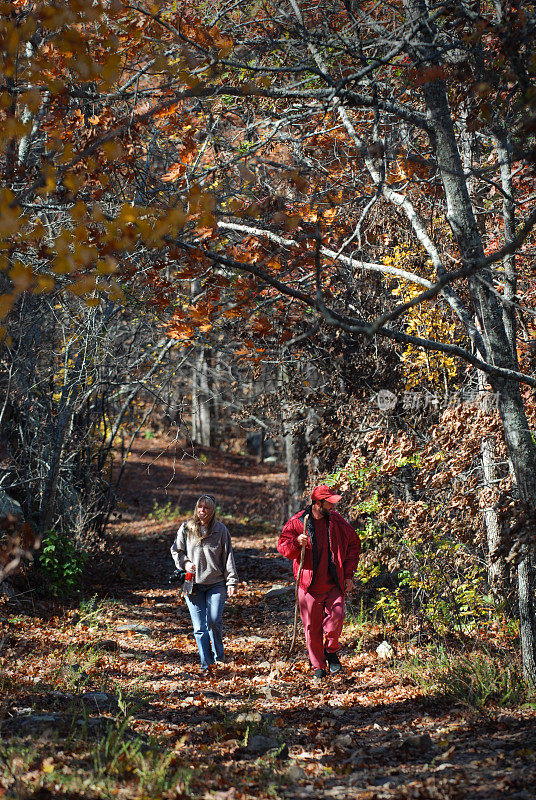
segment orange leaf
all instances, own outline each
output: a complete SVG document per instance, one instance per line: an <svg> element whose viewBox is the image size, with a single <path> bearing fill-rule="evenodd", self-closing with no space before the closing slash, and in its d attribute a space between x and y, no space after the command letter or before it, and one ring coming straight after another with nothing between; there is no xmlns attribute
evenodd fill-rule
<svg viewBox="0 0 536 800"><path fill-rule="evenodd" d="M175 180L183 175L186 169L186 165L182 163L176 163L163 175L161 176L161 180L165 182L170 182Z"/></svg>
<svg viewBox="0 0 536 800"><path fill-rule="evenodd" d="M170 116L176 111L178 107L178 103L176 102L154 114L156 118L162 118Z"/></svg>

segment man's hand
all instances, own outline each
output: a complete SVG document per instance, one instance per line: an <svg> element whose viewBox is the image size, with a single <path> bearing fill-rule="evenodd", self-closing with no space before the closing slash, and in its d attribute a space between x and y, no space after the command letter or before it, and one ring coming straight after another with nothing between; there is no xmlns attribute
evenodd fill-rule
<svg viewBox="0 0 536 800"><path fill-rule="evenodd" d="M354 587L354 582L352 578L346 578L345 581L345 588L346 592L350 592Z"/></svg>
<svg viewBox="0 0 536 800"><path fill-rule="evenodd" d="M302 547L308 543L308 538L309 540L308 534L302 533L297 536L297 541L301 548Z"/></svg>
<svg viewBox="0 0 536 800"><path fill-rule="evenodd" d="M228 597L232 597L235 593L237 589L237 586L233 585L231 585L227 587L227 593Z"/></svg>

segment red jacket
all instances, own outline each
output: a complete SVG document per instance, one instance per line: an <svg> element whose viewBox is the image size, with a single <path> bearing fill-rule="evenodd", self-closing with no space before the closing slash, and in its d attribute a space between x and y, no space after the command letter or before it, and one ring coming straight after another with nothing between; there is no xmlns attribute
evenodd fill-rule
<svg viewBox="0 0 536 800"><path fill-rule="evenodd" d="M318 551L312 515L310 507L299 512L289 519L285 525L279 538L277 546L278 551L287 558L293 559L293 567L294 577L297 578L301 553L301 547L297 541L297 536L303 532L303 521L305 514L309 514L307 525L307 531L309 539L305 549L304 563L299 585L304 591L308 590L316 576L318 564ZM336 580L345 595L345 579L352 578L358 563L361 549L361 542L356 532L346 520L336 511L331 511L329 515L328 533L330 549L330 562L333 563Z"/></svg>

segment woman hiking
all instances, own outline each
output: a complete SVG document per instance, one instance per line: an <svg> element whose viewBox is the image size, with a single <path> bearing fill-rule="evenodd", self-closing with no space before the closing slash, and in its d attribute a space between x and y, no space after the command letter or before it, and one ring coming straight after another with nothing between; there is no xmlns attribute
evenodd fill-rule
<svg viewBox="0 0 536 800"><path fill-rule="evenodd" d="M204 494L197 501L192 518L181 525L178 530L175 541L171 548L171 553L177 568L194 574L194 583L191 593L184 595L191 617L194 633L200 656L202 670L209 670L216 664L226 663L222 638L222 617L225 600L233 595L237 589L238 578L229 531L225 525L216 519L216 501L212 495Z"/></svg>

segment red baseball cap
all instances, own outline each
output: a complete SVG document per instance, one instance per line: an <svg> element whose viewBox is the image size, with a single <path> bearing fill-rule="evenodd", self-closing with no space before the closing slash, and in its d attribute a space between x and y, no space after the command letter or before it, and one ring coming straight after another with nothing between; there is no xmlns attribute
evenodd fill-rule
<svg viewBox="0 0 536 800"><path fill-rule="evenodd" d="M319 485L313 489L311 496L313 501L327 501L333 503L339 502L342 498L342 496L334 493L332 489L326 485Z"/></svg>

